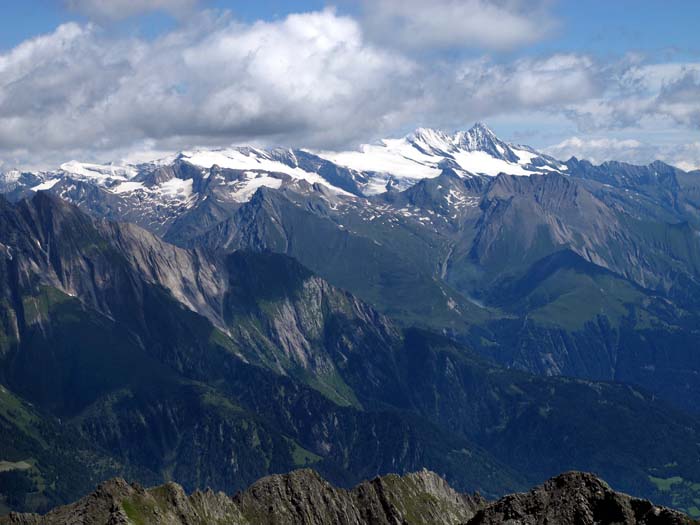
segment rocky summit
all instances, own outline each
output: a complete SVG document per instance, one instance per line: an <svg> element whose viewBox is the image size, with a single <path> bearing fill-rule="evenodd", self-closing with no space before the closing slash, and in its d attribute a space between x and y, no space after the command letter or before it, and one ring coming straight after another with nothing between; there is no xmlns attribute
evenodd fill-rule
<svg viewBox="0 0 700 525"><path fill-rule="evenodd" d="M148 489L117 478L101 484L94 492L75 503L54 509L45 515L13 513L0 519L1 525L125 525L129 524L184 525L223 524L233 525L274 524L337 525L444 524L484 525L489 524L535 525L540 524L581 525L629 524L660 525L691 524L691 520L681 513L614 491L604 482L590 473L572 472L555 477L527 493L509 495L491 504L477 494L471 495L457 493L439 475L426 470L401 476L389 475L366 481L349 490L334 487L313 470L303 469L284 475L274 475L262 478L243 492L230 497L221 492L197 491L188 496L180 485L171 483Z"/></svg>
<svg viewBox="0 0 700 525"><path fill-rule="evenodd" d="M603 481L591 474L579 472L570 472L551 479L527 493L509 495L481 509L466 523L473 525L517 524L522 525L551 524L571 525L616 524L680 524L693 523L685 515L667 508L657 506L646 500L631 497L613 490Z"/></svg>

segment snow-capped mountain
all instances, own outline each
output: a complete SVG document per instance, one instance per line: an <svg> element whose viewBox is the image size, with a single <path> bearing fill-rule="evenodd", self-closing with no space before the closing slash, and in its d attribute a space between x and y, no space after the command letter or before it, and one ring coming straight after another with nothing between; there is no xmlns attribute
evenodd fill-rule
<svg viewBox="0 0 700 525"><path fill-rule="evenodd" d="M438 130L421 128L400 139L386 139L376 144L362 146L358 151L340 152L322 152L318 155L344 167L369 174L369 179L363 188L363 194L383 193L389 187L404 189L411 186L421 179L437 177L446 168L452 168L464 176L477 175L495 176L501 173L516 175L529 175L554 171L563 171L567 169L564 164L529 147L509 144L501 140L483 123L477 123L471 129L450 135Z"/></svg>
<svg viewBox="0 0 700 525"><path fill-rule="evenodd" d="M183 201L192 196L195 178L208 179L213 168L238 172L236 177L223 177L217 173L213 176L227 185L230 198L235 201L248 201L256 188L262 186L279 188L283 180L290 181L304 181L310 184L323 184L340 192L316 173L301 169L293 159L294 153L287 149L288 157L282 159L281 150L269 151L241 147L228 149L184 151L175 156L138 165L118 164L101 165L72 161L62 165L58 171L35 175L41 176L42 182L29 188L35 191L51 189L58 183L67 179L96 185L114 194L142 193L159 196L162 201L176 200ZM185 164L200 171L200 177L196 177L188 171L186 179L181 179L170 167ZM18 176L11 178L16 181Z"/></svg>
<svg viewBox="0 0 700 525"><path fill-rule="evenodd" d="M166 238L189 238L226 218L252 199L261 188L286 192L306 200L320 199L335 210L355 214L364 221L378 216L388 221L418 221L423 227L462 220L480 202L469 187L491 179L501 173L519 176L540 175L551 173L567 174L567 165L527 147L504 142L483 124L477 123L471 129L450 134L437 130L422 128L400 139L389 139L348 152L319 152L303 149L262 149L250 147L187 150L171 156L139 164L118 163L100 164L71 161L52 171L30 173L15 171L3 173L0 179L0 192L13 201L40 191L49 191L97 216L121 222L132 222ZM429 194L430 210L416 210L417 201L425 204ZM398 194L413 187L417 190L411 194Z"/></svg>
<svg viewBox="0 0 700 525"><path fill-rule="evenodd" d="M488 188L501 179L496 175L505 174L518 178L557 176L567 179L581 177L610 183L616 186L628 184L610 177L610 171L618 176L625 172L636 181L649 170L654 173L664 170L658 166L643 167L608 165L595 166L573 159L563 163L527 146L505 143L483 124L478 123L470 129L450 134L437 130L421 128L400 139L389 139L348 152L319 152L303 149L263 149L248 147L187 150L171 156L139 164L115 163L105 165L71 161L52 171L38 172L7 171L0 174L0 193L10 200L17 200L39 191L49 191L97 216L120 222L134 223L170 240L185 242L227 219L254 199L261 190L284 193L301 208L315 206L339 224L347 220L337 218L338 214L355 217L363 223L383 223L394 229L398 223L413 223L421 229L452 228L477 215ZM634 211L639 217L646 211Z"/></svg>
<svg viewBox="0 0 700 525"><path fill-rule="evenodd" d="M60 182L84 183L98 187L114 195L138 195L164 205L183 204L192 199L195 186L218 187L219 196L235 202L247 202L259 187L279 188L284 185L322 186L334 194L365 196L379 194L391 189L403 190L426 178L435 178L446 168L452 169L463 177L478 175L494 176L499 174L526 175L567 170L565 165L528 147L509 144L500 140L483 124L477 123L473 128L450 135L438 130L422 128L400 139L386 139L375 145L364 145L357 151L335 152L316 152L308 150L275 149L267 150L248 147L234 147L225 149L184 151L171 157L136 165L120 163L102 165L73 161L62 164L58 170L39 173L23 174L14 169L0 176L0 189L4 192L20 188L36 191L53 189ZM189 177L182 179L171 167L185 163L200 173L194 177L192 170L185 170ZM197 184L197 180L206 181L212 179L203 184ZM210 173L216 167L217 174Z"/></svg>

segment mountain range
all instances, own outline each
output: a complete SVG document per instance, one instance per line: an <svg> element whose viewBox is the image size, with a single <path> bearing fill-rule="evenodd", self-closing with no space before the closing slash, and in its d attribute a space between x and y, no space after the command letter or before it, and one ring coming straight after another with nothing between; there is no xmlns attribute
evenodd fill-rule
<svg viewBox="0 0 700 525"><path fill-rule="evenodd" d="M575 158L562 162L529 148L500 141L483 123L453 135L426 129L349 152L238 148L190 151L139 165L100 165L71 162L52 172L4 172L0 178L0 408L0 487L6 509L44 511L82 496L101 480L119 475L150 485L174 479L187 489L242 490L261 476L311 466L334 484L350 486L377 475L430 468L446 478L459 491L475 491L493 499L571 469L597 472L617 489L700 515L700 209L700 176L657 162L644 167L609 161L598 166Z"/></svg>

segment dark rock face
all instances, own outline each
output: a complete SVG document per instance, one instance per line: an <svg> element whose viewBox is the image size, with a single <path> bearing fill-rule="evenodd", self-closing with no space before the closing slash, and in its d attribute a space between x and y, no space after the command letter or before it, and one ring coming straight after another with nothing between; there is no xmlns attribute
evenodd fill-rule
<svg viewBox="0 0 700 525"><path fill-rule="evenodd" d="M456 492L439 476L426 470L402 476L389 475L364 482L349 491L333 487L312 470L304 470L281 476L270 476L259 481L233 499L251 523L303 523L314 524L333 523L353 525L368 523L381 525L399 523L437 523L456 524L471 518L485 503L481 497L464 495Z"/></svg>
<svg viewBox="0 0 700 525"><path fill-rule="evenodd" d="M58 508L43 516L32 514L12 514L0 519L0 525L56 525L68 523L76 525L110 525L140 523L159 525L227 524L232 525L324 525L463 524L467 525L506 524L610 525L615 524L663 525L690 524L690 520L682 514L614 491L605 483L591 474L571 472L552 479L528 493L509 495L490 505L478 495L458 494L438 475L426 470L402 476L390 475L364 482L349 491L332 486L311 469L263 478L232 498L209 490L187 496L180 485L172 483L146 490L117 478L100 485L95 492L73 504Z"/></svg>
<svg viewBox="0 0 700 525"><path fill-rule="evenodd" d="M692 522L684 515L669 509L655 506L648 501L634 498L614 491L603 481L590 474L577 472L570 472L556 477L527 493L509 495L479 511L468 523L468 525L483 525L508 524L531 525L547 523L555 523L560 525L629 524L651 525L656 524L683 524Z"/></svg>

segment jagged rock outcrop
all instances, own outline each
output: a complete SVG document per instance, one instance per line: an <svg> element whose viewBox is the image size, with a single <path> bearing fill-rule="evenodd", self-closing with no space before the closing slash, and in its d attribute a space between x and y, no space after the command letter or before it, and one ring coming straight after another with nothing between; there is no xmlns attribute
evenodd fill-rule
<svg viewBox="0 0 700 525"><path fill-rule="evenodd" d="M538 524L578 525L598 524L661 525L691 524L690 520L681 513L613 491L606 483L591 474L572 472L560 475L527 493L510 495L489 505L481 496L456 493L439 475L426 470L402 476L389 475L364 482L349 491L332 486L312 470L306 469L283 475L274 475L263 478L232 498L209 490L187 496L180 485L170 483L148 490L118 478L101 484L95 492L73 504L55 509L44 516L14 513L0 519L0 525L56 525L70 523L76 525L119 525L138 524L171 525L223 524L234 525L283 525L295 524L316 525L335 524L339 525L448 524L482 525L491 524L533 525Z"/></svg>
<svg viewBox="0 0 700 525"><path fill-rule="evenodd" d="M234 498L250 523L286 524L291 523L320 524L328 523L354 525L366 524L431 523L457 524L469 519L486 502L479 496L470 496L457 493L439 475L426 470L402 476L388 475L364 482L349 491L333 487L312 470L300 470L287 475L266 477L257 482L244 492Z"/></svg>
<svg viewBox="0 0 700 525"><path fill-rule="evenodd" d="M54 524L93 525L164 524L204 524L214 523L243 524L247 523L231 499L224 494L208 490L204 492L198 491L187 497L181 486L174 483L170 483L147 490L136 484L130 484L119 477L102 484L91 494L73 504L56 508L44 516L36 514L11 514L0 520L2 524L50 525Z"/></svg>
<svg viewBox="0 0 700 525"><path fill-rule="evenodd" d="M561 525L626 524L635 525L687 524L692 522L684 515L668 508L655 506L650 502L613 491L606 483L591 474L578 472L570 472L551 479L527 493L509 495L479 511L476 516L469 521L467 525L486 525L507 524L530 525L555 523Z"/></svg>
<svg viewBox="0 0 700 525"><path fill-rule="evenodd" d="M282 475L274 475L263 478L232 498L210 490L197 491L188 497L179 485L170 483L147 490L118 478L101 484L93 493L73 504L57 508L45 515L14 513L0 519L1 525L56 525L70 523L76 525L113 525L140 524L167 525L221 524L238 525L269 524L306 524L310 525L337 524L341 525L437 523L458 524L472 517L486 503L481 497L458 494L438 475L427 470L403 476L390 475L365 482L349 491L332 486L313 470L305 469Z"/></svg>

